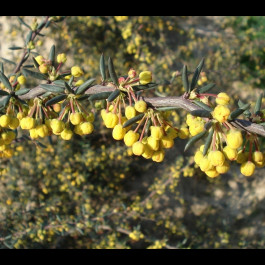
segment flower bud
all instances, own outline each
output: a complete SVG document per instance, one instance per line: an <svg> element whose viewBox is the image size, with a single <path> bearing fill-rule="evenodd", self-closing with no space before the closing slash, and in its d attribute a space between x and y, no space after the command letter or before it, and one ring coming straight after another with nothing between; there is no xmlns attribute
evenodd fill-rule
<svg viewBox="0 0 265 265"><path fill-rule="evenodd" d="M152 137L157 140L163 139L161 138L164 136L164 132L162 127L160 126L152 126L150 127L151 133L151 137Z"/></svg>
<svg viewBox="0 0 265 265"><path fill-rule="evenodd" d="M112 135L115 140L122 140L124 138L126 131L126 130L124 127L123 129L121 124L117 124L114 128L112 132Z"/></svg>
<svg viewBox="0 0 265 265"><path fill-rule="evenodd" d="M140 84L145 85L151 82L152 80L152 73L149 71L144 71L139 74Z"/></svg>
<svg viewBox="0 0 265 265"><path fill-rule="evenodd" d="M128 71L128 75L131 79L132 78L136 77L136 71L132 68Z"/></svg>
<svg viewBox="0 0 265 265"><path fill-rule="evenodd" d="M249 176L253 175L253 174L255 170L255 164L253 162L249 161L246 162L243 163L243 165L242 163L240 169L241 173L245 176Z"/></svg>
<svg viewBox="0 0 265 265"><path fill-rule="evenodd" d="M83 118L82 113L78 112L74 112L76 113L71 113L70 116L70 120L73 125L77 125L81 123L83 120Z"/></svg>
<svg viewBox="0 0 265 265"><path fill-rule="evenodd" d="M211 151L208 156L210 160L212 165L215 166L221 166L223 165L225 161L225 157L223 153L221 151L215 150L217 151Z"/></svg>
<svg viewBox="0 0 265 265"><path fill-rule="evenodd" d="M226 93L222 92L218 94L216 99L216 103L219 105L227 105L229 103L230 99L230 98Z"/></svg>
<svg viewBox="0 0 265 265"><path fill-rule="evenodd" d="M78 66L73 66L71 69L71 75L75 77L79 77L83 75L84 75L84 73L82 69Z"/></svg>
<svg viewBox="0 0 265 265"><path fill-rule="evenodd" d="M144 148L145 148L143 143L142 143L138 141L136 142L132 145L132 150L133 154L138 155L136 156L141 156L144 152Z"/></svg>
<svg viewBox="0 0 265 265"><path fill-rule="evenodd" d="M217 105L214 110L213 112L213 116L217 121L221 122L225 122L228 118L230 114L230 111L228 107L221 105Z"/></svg>
<svg viewBox="0 0 265 265"><path fill-rule="evenodd" d="M128 120L136 116L136 109L132 106L126 106L125 111L125 115Z"/></svg>
<svg viewBox="0 0 265 265"><path fill-rule="evenodd" d="M94 127L92 123L90 122L83 122L82 124L81 122L80 128L84 135L87 135L92 133L94 129Z"/></svg>
<svg viewBox="0 0 265 265"><path fill-rule="evenodd" d="M17 79L17 80L20 85L24 85L26 82L26 77L24 75L20 75Z"/></svg>
<svg viewBox="0 0 265 265"><path fill-rule="evenodd" d="M63 140L70 140L72 138L73 134L73 132L69 129L65 128L61 133L60 135Z"/></svg>
<svg viewBox="0 0 265 265"><path fill-rule="evenodd" d="M57 57L57 62L60 63L65 63L67 60L66 54L64 53L60 53L62 54L58 54Z"/></svg>
<svg viewBox="0 0 265 265"><path fill-rule="evenodd" d="M140 112L141 113L145 112L147 109L147 105L145 101L141 100L140 100L136 102L134 108L135 106L136 111Z"/></svg>
<svg viewBox="0 0 265 265"><path fill-rule="evenodd" d="M230 148L235 149L239 148L242 144L243 142L243 138L241 132L236 130L231 130L227 133L226 138L226 140L227 144Z"/></svg>
<svg viewBox="0 0 265 265"><path fill-rule="evenodd" d="M164 159L165 155L165 151L163 149L161 150L155 151L152 156L152 160L155 162L162 162Z"/></svg>
<svg viewBox="0 0 265 265"><path fill-rule="evenodd" d="M131 130L127 132L124 136L124 141L125 145L129 147L133 145L134 143L138 141L139 137L139 134L134 132L134 131Z"/></svg>

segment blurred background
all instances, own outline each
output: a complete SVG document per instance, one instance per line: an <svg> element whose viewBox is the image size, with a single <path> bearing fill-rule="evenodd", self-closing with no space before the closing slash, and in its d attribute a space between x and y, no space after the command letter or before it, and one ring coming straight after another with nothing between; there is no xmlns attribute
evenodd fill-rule
<svg viewBox="0 0 265 265"><path fill-rule="evenodd" d="M56 138L41 140L46 147L37 147L30 142L13 143L14 154L12 158L0 160L0 248L170 248L264 248L265 224L265 170L258 168L252 177L246 178L240 172L238 165L232 166L229 172L214 179L210 179L193 164L194 151L199 145L185 153L183 152L186 141L176 138L174 148L167 152L163 163L158 163L139 157L133 156L124 144L113 139L110 130L103 127L99 111L95 114L95 131L87 137L76 136L70 142ZM265 86L265 17L256 16L105 16L72 16L42 31L45 36L39 36L36 40L34 52L47 57L50 47L56 44L56 52L67 54L66 68L75 65L81 66L85 73L85 78L95 77L100 83L99 60L101 54L112 58L118 75L125 75L132 66L137 71L150 70L153 74L153 81L159 84L155 89L149 91L144 96L180 96L184 92L179 74L185 63L192 72L204 56L205 60L204 73L207 82L217 84L213 92L224 91L236 101L240 98L244 102L254 102ZM16 16L2 17L0 19L0 57L18 62L22 51L11 50L7 47L22 45L25 40L27 28L20 24ZM186 111L179 110L170 113L170 118L176 127L182 126L185 122ZM40 22L43 17L28 17L23 17L30 25L35 18ZM25 87L32 88L38 83L33 80L28 80ZM5 69L13 68L3 58ZM260 139L261 150L264 150L264 140Z"/></svg>

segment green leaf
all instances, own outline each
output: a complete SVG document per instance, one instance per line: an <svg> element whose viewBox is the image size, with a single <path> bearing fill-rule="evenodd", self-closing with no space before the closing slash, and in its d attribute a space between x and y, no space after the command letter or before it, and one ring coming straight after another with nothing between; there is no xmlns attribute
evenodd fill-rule
<svg viewBox="0 0 265 265"><path fill-rule="evenodd" d="M187 70L187 66L185 65L183 66L182 75L182 79L183 85L185 89L186 93L187 92L191 91L189 89L189 84Z"/></svg>
<svg viewBox="0 0 265 265"><path fill-rule="evenodd" d="M1 61L0 66L0 70L4 75L4 65Z"/></svg>
<svg viewBox="0 0 265 265"><path fill-rule="evenodd" d="M114 84L118 87L119 85L118 79L115 71L112 59L109 57L108 64L108 68L110 76Z"/></svg>
<svg viewBox="0 0 265 265"><path fill-rule="evenodd" d="M69 71L64 73L63 73L59 75L58 79L62 79L67 76L70 75L71 75L71 71Z"/></svg>
<svg viewBox="0 0 265 265"><path fill-rule="evenodd" d="M192 146L199 140L208 132L206 131L202 131L202 132L196 135L189 139L189 140L185 146L184 151L184 152L186 151Z"/></svg>
<svg viewBox="0 0 265 265"><path fill-rule="evenodd" d="M0 90L0 96L8 96L9 94L9 93L3 90Z"/></svg>
<svg viewBox="0 0 265 265"><path fill-rule="evenodd" d="M200 74L204 64L204 57L200 62L196 69L195 70L193 77L191 82L189 91L193 90L197 84Z"/></svg>
<svg viewBox="0 0 265 265"><path fill-rule="evenodd" d="M209 84L207 85L202 87L198 89L198 93L201 94L206 92L210 90L214 87L215 87L216 84Z"/></svg>
<svg viewBox="0 0 265 265"><path fill-rule="evenodd" d="M200 101L193 101L191 102L202 108L205 110L209 111L213 111L213 109L211 107Z"/></svg>
<svg viewBox="0 0 265 265"><path fill-rule="evenodd" d="M248 118L251 116L251 112L249 110L245 110L243 113L244 116ZM239 99L238 104L239 108L243 107L245 104L246 103L244 103L240 100Z"/></svg>
<svg viewBox="0 0 265 265"><path fill-rule="evenodd" d="M26 45L30 42L32 37L32 33L33 33L31 29L27 36L25 41Z"/></svg>
<svg viewBox="0 0 265 265"><path fill-rule="evenodd" d="M9 95L2 98L4 99L1 101L1 105L0 106L3 108L5 108L9 102L9 101L11 98L11 96Z"/></svg>
<svg viewBox="0 0 265 265"><path fill-rule="evenodd" d="M112 92L103 92L95 94L94 94L89 97L89 100L100 100L107 99L110 95Z"/></svg>
<svg viewBox="0 0 265 265"><path fill-rule="evenodd" d="M143 113L141 114L140 114L128 120L123 124L123 128L125 128L135 123L143 118L145 114Z"/></svg>
<svg viewBox="0 0 265 265"><path fill-rule="evenodd" d="M15 95L20 96L25 94L29 92L31 89L25 88L21 89L20 89L15 92Z"/></svg>
<svg viewBox="0 0 265 265"><path fill-rule="evenodd" d="M145 134L148 134L151 124L152 124L151 119L148 119L145 131Z"/></svg>
<svg viewBox="0 0 265 265"><path fill-rule="evenodd" d="M105 64L104 55L103 52L100 58L100 71L102 78L103 83L106 79L106 73Z"/></svg>
<svg viewBox="0 0 265 265"><path fill-rule="evenodd" d="M39 64L38 63L34 57L32 57L33 63L36 69L37 68L38 69L39 68Z"/></svg>
<svg viewBox="0 0 265 265"><path fill-rule="evenodd" d="M34 65L25 65L22 67L29 68L34 68Z"/></svg>
<svg viewBox="0 0 265 265"><path fill-rule="evenodd" d="M246 103L248 104L245 104L238 109L237 109L231 113L230 114L228 118L228 120L233 120L235 119L249 108L251 104L250 103Z"/></svg>
<svg viewBox="0 0 265 265"><path fill-rule="evenodd" d="M107 99L108 102L111 102L115 100L120 94L120 90L119 89L115 89L109 96Z"/></svg>
<svg viewBox="0 0 265 265"><path fill-rule="evenodd" d="M45 93L40 96L44 98L49 96L53 94L53 92L49 92L49 91Z"/></svg>
<svg viewBox="0 0 265 265"><path fill-rule="evenodd" d="M69 91L67 92L73 93L74 93L74 92L67 82L63 81L64 83L64 87Z"/></svg>
<svg viewBox="0 0 265 265"><path fill-rule="evenodd" d="M178 109L181 107L160 107L155 109L158 111L173 111Z"/></svg>
<svg viewBox="0 0 265 265"><path fill-rule="evenodd" d="M55 62L55 45L52 45L52 46L49 53L49 57L48 57L52 64L53 66Z"/></svg>
<svg viewBox="0 0 265 265"><path fill-rule="evenodd" d="M47 146L40 142L36 140L35 139L36 144L42 148L47 148Z"/></svg>
<svg viewBox="0 0 265 265"><path fill-rule="evenodd" d="M23 49L23 47L13 46L11 47L10 47L7 49L14 50L18 50Z"/></svg>
<svg viewBox="0 0 265 265"><path fill-rule="evenodd" d="M263 95L263 93L261 93L258 98L255 105L254 110L254 114L257 115L259 114L261 107Z"/></svg>
<svg viewBox="0 0 265 265"><path fill-rule="evenodd" d="M6 62L11 64L16 65L16 63L12 61L2 57L0 57L2 60Z"/></svg>
<svg viewBox="0 0 265 265"><path fill-rule="evenodd" d="M27 27L27 28L31 29L31 28L22 18L18 17L17 17L20 23Z"/></svg>
<svg viewBox="0 0 265 265"><path fill-rule="evenodd" d="M81 97L77 98L78 101L82 101L87 99L91 96L87 94L82 95Z"/></svg>
<svg viewBox="0 0 265 265"><path fill-rule="evenodd" d="M46 23L44 19L39 25L38 24L37 30L42 29L45 25Z"/></svg>
<svg viewBox="0 0 265 265"><path fill-rule="evenodd" d="M207 124L206 122L204 126L205 130L208 130L212 127L213 123L212 121L208 121Z"/></svg>
<svg viewBox="0 0 265 265"><path fill-rule="evenodd" d="M10 91L13 91L14 89L10 83L7 77L1 72L0 73L0 78L5 87Z"/></svg>
<svg viewBox="0 0 265 265"><path fill-rule="evenodd" d="M51 22L51 20L47 21L47 22L45 26L45 28L48 28L50 26Z"/></svg>
<svg viewBox="0 0 265 265"><path fill-rule="evenodd" d="M25 68L22 69L23 74L27 77L28 76L30 76L37 79L42 80L46 80L47 78L44 74L37 72L35 72Z"/></svg>
<svg viewBox="0 0 265 265"><path fill-rule="evenodd" d="M92 78L86 81L81 85L77 88L75 94L79 95L80 94L81 94L87 90L87 89L91 87L91 86L95 81L96 79L94 78Z"/></svg>
<svg viewBox="0 0 265 265"><path fill-rule="evenodd" d="M63 93L65 89L63 87L50 84L40 84L40 88L41 87L46 90L50 92L57 93Z"/></svg>
<svg viewBox="0 0 265 265"><path fill-rule="evenodd" d="M194 110L190 112L193 116L202 117L208 118L212 118L211 111L205 110Z"/></svg>
<svg viewBox="0 0 265 265"><path fill-rule="evenodd" d="M71 86L72 86L72 84L74 80L74 76L71 76L71 77L68 82L68 85Z"/></svg>
<svg viewBox="0 0 265 265"><path fill-rule="evenodd" d="M209 133L205 141L203 153L203 157L204 156L206 155L209 148L211 144L214 131L214 129L212 128Z"/></svg>
<svg viewBox="0 0 265 265"><path fill-rule="evenodd" d="M56 85L64 87L65 85L65 81L63 80L56 80L52 82L55 86Z"/></svg>
<svg viewBox="0 0 265 265"><path fill-rule="evenodd" d="M133 89L136 91L143 90L147 90L155 88L155 87L159 85L156 83L151 83L153 82L149 83L146 85L137 85L133 86Z"/></svg>
<svg viewBox="0 0 265 265"><path fill-rule="evenodd" d="M63 94L65 95L60 95L56 96L53 98L49 100L45 103L45 106L49 106L57 103L67 98L67 95Z"/></svg>

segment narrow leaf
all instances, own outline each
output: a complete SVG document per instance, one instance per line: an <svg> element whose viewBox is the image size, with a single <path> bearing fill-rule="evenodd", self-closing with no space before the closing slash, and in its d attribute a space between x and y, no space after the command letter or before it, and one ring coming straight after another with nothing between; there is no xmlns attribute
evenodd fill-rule
<svg viewBox="0 0 265 265"><path fill-rule="evenodd" d="M0 90L0 96L8 96L9 94L9 93L3 90Z"/></svg>
<svg viewBox="0 0 265 265"><path fill-rule="evenodd" d="M1 107L4 108L6 107L9 102L9 101L11 98L11 96L9 95L5 97L4 97L2 101L1 102Z"/></svg>
<svg viewBox="0 0 265 265"><path fill-rule="evenodd" d="M2 60L6 62L11 64L16 65L16 63L12 61L2 57L0 57Z"/></svg>
<svg viewBox="0 0 265 265"><path fill-rule="evenodd" d="M228 120L233 120L235 119L249 108L251 104L250 103L246 103L248 104L245 104L238 109L237 109L231 113L230 114L228 118Z"/></svg>
<svg viewBox="0 0 265 265"><path fill-rule="evenodd" d="M110 76L113 82L116 86L119 86L119 84L118 80L114 67L112 59L109 57L108 64L108 68Z"/></svg>
<svg viewBox="0 0 265 265"><path fill-rule="evenodd" d="M262 102L263 94L264 93L261 93L258 98L255 105L254 110L254 114L257 115L260 111Z"/></svg>
<svg viewBox="0 0 265 265"><path fill-rule="evenodd" d="M213 109L211 107L200 101L193 101L193 103L197 105L198 106L199 106L205 110L209 111L213 111Z"/></svg>
<svg viewBox="0 0 265 265"><path fill-rule="evenodd" d="M1 72L0 73L0 78L5 87L10 91L13 91L14 89L10 83L7 77Z"/></svg>
<svg viewBox="0 0 265 265"><path fill-rule="evenodd" d="M64 88L60 86L53 85L47 84L40 84L40 88L41 87L46 90L50 92L57 93L62 93L64 92Z"/></svg>
<svg viewBox="0 0 265 265"><path fill-rule="evenodd" d="M133 86L133 89L136 91L143 90L147 90L152 89L158 86L158 84L156 83L151 83L153 82L149 83L146 85L137 85Z"/></svg>
<svg viewBox="0 0 265 265"><path fill-rule="evenodd" d="M11 50L16 50L23 49L23 47L14 46L12 47L7 48Z"/></svg>
<svg viewBox="0 0 265 265"><path fill-rule="evenodd" d="M108 102L111 102L115 100L120 94L120 90L119 89L115 89L109 96L107 99Z"/></svg>
<svg viewBox="0 0 265 265"><path fill-rule="evenodd" d="M195 70L190 86L190 90L189 91L193 90L197 84L200 74L204 64L204 58L203 58Z"/></svg>
<svg viewBox="0 0 265 265"><path fill-rule="evenodd" d="M143 113L141 114L140 114L128 120L123 124L123 128L125 128L133 124L142 119L145 114Z"/></svg>
<svg viewBox="0 0 265 265"><path fill-rule="evenodd" d="M106 73L105 64L104 55L103 52L100 58L100 71L102 78L103 83L106 79Z"/></svg>
<svg viewBox="0 0 265 265"><path fill-rule="evenodd" d="M49 106L57 103L67 98L67 95L63 94L65 95L60 95L56 96L53 98L49 100L45 103L45 106Z"/></svg>
<svg viewBox="0 0 265 265"><path fill-rule="evenodd" d="M156 110L161 111L173 111L178 109L181 107L159 107L161 108L156 108Z"/></svg>
<svg viewBox="0 0 265 265"><path fill-rule="evenodd" d="M204 156L206 155L209 148L211 144L214 131L214 129L212 128L209 133L205 141L203 152L203 156Z"/></svg>
<svg viewBox="0 0 265 265"><path fill-rule="evenodd" d="M17 17L20 23L27 27L27 28L31 29L31 28L22 18L18 17Z"/></svg>
<svg viewBox="0 0 265 265"><path fill-rule="evenodd" d="M74 80L74 76L71 76L71 77L68 82L68 85L71 86L72 86L72 84Z"/></svg>
<svg viewBox="0 0 265 265"><path fill-rule="evenodd" d="M202 132L196 135L189 139L189 140L185 146L184 151L184 152L186 151L192 146L199 140L208 132L206 131L202 131Z"/></svg>
<svg viewBox="0 0 265 265"><path fill-rule="evenodd" d="M198 89L198 93L201 94L211 90L214 86L215 87L216 84L209 84L207 85L202 87Z"/></svg>
<svg viewBox="0 0 265 265"><path fill-rule="evenodd" d="M194 110L190 112L193 116L202 117L208 118L212 118L211 111L205 110Z"/></svg>
<svg viewBox="0 0 265 265"><path fill-rule="evenodd" d="M76 94L78 95L83 93L84 92L89 88L90 88L93 83L94 83L96 79L94 78L92 78L88 80L83 83L83 84L78 87L75 93Z"/></svg>
<svg viewBox="0 0 265 265"><path fill-rule="evenodd" d="M183 85L184 87L186 92L189 92L189 84L187 70L187 66L185 65L183 66L182 75L182 79Z"/></svg>
<svg viewBox="0 0 265 265"><path fill-rule="evenodd" d="M36 69L37 68L38 69L39 68L39 64L34 57L32 57L33 63Z"/></svg>
<svg viewBox="0 0 265 265"><path fill-rule="evenodd" d="M52 63L52 65L54 65L55 59L55 45L52 45L52 46L49 53L49 59Z"/></svg>
<svg viewBox="0 0 265 265"><path fill-rule="evenodd" d="M35 72L25 68L22 69L23 74L27 77L28 76L32 76L34 78L41 80L46 80L47 78L44 74L37 72Z"/></svg>
<svg viewBox="0 0 265 265"><path fill-rule="evenodd" d="M29 92L31 90L27 88L22 88L24 89L20 89L14 93L16 94L14 95L20 96L25 94Z"/></svg>
<svg viewBox="0 0 265 265"><path fill-rule="evenodd" d="M33 34L32 29L28 34L25 41L26 45L30 42L32 37L32 32Z"/></svg>
<svg viewBox="0 0 265 265"><path fill-rule="evenodd" d="M64 81L64 87L69 91L67 92L73 93L74 92L67 82Z"/></svg>
<svg viewBox="0 0 265 265"><path fill-rule="evenodd" d="M4 65L1 61L0 66L0 70L4 75Z"/></svg>
<svg viewBox="0 0 265 265"><path fill-rule="evenodd" d="M107 99L110 95L112 92L103 92L95 94L94 94L89 97L89 100L100 100Z"/></svg>
<svg viewBox="0 0 265 265"><path fill-rule="evenodd" d="M64 87L65 83L65 81L63 80L56 80L52 82L55 86L56 85Z"/></svg>

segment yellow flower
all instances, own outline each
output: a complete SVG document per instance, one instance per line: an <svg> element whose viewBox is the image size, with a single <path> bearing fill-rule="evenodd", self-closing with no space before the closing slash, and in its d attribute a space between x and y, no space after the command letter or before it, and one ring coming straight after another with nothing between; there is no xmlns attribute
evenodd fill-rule
<svg viewBox="0 0 265 265"><path fill-rule="evenodd" d="M237 159L236 162L240 164L241 164L247 161L248 157L248 152L242 152L242 151L241 149L238 153Z"/></svg>
<svg viewBox="0 0 265 265"><path fill-rule="evenodd" d="M173 139L168 136L163 136L161 140L160 139L161 147L168 149L173 147L174 143Z"/></svg>
<svg viewBox="0 0 265 265"><path fill-rule="evenodd" d="M125 109L125 115L128 120L136 116L136 109L132 106L127 106Z"/></svg>
<svg viewBox="0 0 265 265"><path fill-rule="evenodd" d="M184 127L180 128L180 129L178 133L178 137L182 139L185 139L189 137L189 129Z"/></svg>
<svg viewBox="0 0 265 265"><path fill-rule="evenodd" d="M141 156L144 152L145 148L144 144L138 141L136 142L132 145L132 150L133 154L138 155L136 156Z"/></svg>
<svg viewBox="0 0 265 265"><path fill-rule="evenodd" d="M198 165L199 165L201 160L203 157L203 153L199 150L195 153L194 158L194 162Z"/></svg>
<svg viewBox="0 0 265 265"><path fill-rule="evenodd" d="M39 65L42 65L44 63L44 59L43 56L39 55L40 56L35 57L35 59Z"/></svg>
<svg viewBox="0 0 265 265"><path fill-rule="evenodd" d="M124 141L125 145L129 147L133 145L134 143L138 141L139 137L139 134L134 132L135 131L129 130L124 136Z"/></svg>
<svg viewBox="0 0 265 265"><path fill-rule="evenodd" d="M228 171L230 167L230 165L228 161L227 160L223 163L224 164L220 166L216 166L216 171L221 174L223 174L227 172L228 172Z"/></svg>
<svg viewBox="0 0 265 265"><path fill-rule="evenodd" d="M83 134L88 135L86 134L91 134L93 132L94 128L93 124L90 122L85 122L81 124L80 127L80 128L83 133Z"/></svg>
<svg viewBox="0 0 265 265"><path fill-rule="evenodd" d="M82 113L78 112L74 112L76 113L71 113L70 116L70 120L73 125L77 125L81 123L83 121L83 117Z"/></svg>
<svg viewBox="0 0 265 265"><path fill-rule="evenodd" d="M71 75L75 77L79 77L83 75L84 73L82 69L78 66L73 66L71 69Z"/></svg>
<svg viewBox="0 0 265 265"><path fill-rule="evenodd" d="M112 135L115 140L122 140L124 138L126 131L126 130L124 127L123 129L121 124L117 124L114 128L112 132Z"/></svg>
<svg viewBox="0 0 265 265"><path fill-rule="evenodd" d="M151 136L150 135L147 139L147 144L152 150L156 151L158 150L160 145L160 141L158 140L157 140Z"/></svg>
<svg viewBox="0 0 265 265"><path fill-rule="evenodd" d="M263 153L259 151L256 151L252 153L252 156L253 162L262 162L264 158L263 155Z"/></svg>
<svg viewBox="0 0 265 265"><path fill-rule="evenodd" d="M230 111L228 107L221 105L217 105L214 110L213 112L213 116L217 121L221 122L225 122L228 118L230 114Z"/></svg>
<svg viewBox="0 0 265 265"><path fill-rule="evenodd" d="M51 128L54 134L57 134L55 133L59 134L65 129L65 125L63 121L55 119L52 119L50 123Z"/></svg>
<svg viewBox="0 0 265 265"><path fill-rule="evenodd" d="M4 116L3 114L0 118L0 126L5 128L6 126L7 128L10 123L11 121L11 116L9 115L4 114Z"/></svg>
<svg viewBox="0 0 265 265"><path fill-rule="evenodd" d="M58 54L57 57L57 62L60 63L65 63L67 60L65 53L60 53L62 54Z"/></svg>
<svg viewBox="0 0 265 265"><path fill-rule="evenodd" d="M26 77L24 75L20 75L17 79L17 80L20 85L24 85L26 82Z"/></svg>
<svg viewBox="0 0 265 265"><path fill-rule="evenodd" d="M145 112L147 108L147 105L145 101L141 100L140 100L136 102L134 107L136 111L140 112L141 113Z"/></svg>
<svg viewBox="0 0 265 265"><path fill-rule="evenodd" d="M241 132L236 130L231 130L227 133L226 138L226 140L227 144L230 148L235 149L239 148L242 144L243 142L243 138Z"/></svg>
<svg viewBox="0 0 265 265"><path fill-rule="evenodd" d="M205 157L201 158L200 163L199 161L199 166L201 170L205 172L206 171L208 171L212 169L213 167L213 166L210 161L207 157L206 155Z"/></svg>
<svg viewBox="0 0 265 265"><path fill-rule="evenodd" d="M42 125L38 125L36 128L36 129L38 136L40 136L42 138L46 137L47 135L48 137L49 131L48 127L44 124L40 124Z"/></svg>
<svg viewBox="0 0 265 265"><path fill-rule="evenodd" d="M243 165L242 163L240 169L241 173L245 176L249 176L253 175L253 174L255 170L255 164L253 162L249 161L246 162L243 163Z"/></svg>
<svg viewBox="0 0 265 265"><path fill-rule="evenodd" d="M206 171L205 172L206 175L211 178L214 178L220 175L219 174L216 170L217 169L214 168L210 169Z"/></svg>
<svg viewBox="0 0 265 265"><path fill-rule="evenodd" d="M227 105L229 103L230 99L230 98L226 93L222 92L218 94L216 99L216 103L219 105Z"/></svg>
<svg viewBox="0 0 265 265"><path fill-rule="evenodd" d="M35 119L31 117L24 117L26 118L22 118L20 122L20 126L22 130L23 129L29 130L34 128L35 126Z"/></svg>
<svg viewBox="0 0 265 265"><path fill-rule="evenodd" d="M150 146L146 144L145 143L144 153L142 155L145 159L149 159L153 157L152 156L154 152L154 150L152 150Z"/></svg>
<svg viewBox="0 0 265 265"><path fill-rule="evenodd" d="M73 132L69 129L65 128L61 133L60 135L63 140L70 140L72 138L73 134Z"/></svg>
<svg viewBox="0 0 265 265"><path fill-rule="evenodd" d="M162 162L164 159L165 155L165 151L163 149L161 150L155 151L152 156L152 160L155 162Z"/></svg>
<svg viewBox="0 0 265 265"><path fill-rule="evenodd" d="M223 152L224 154L227 159L232 161L237 159L238 153L236 149L233 149L228 146L226 146L223 148Z"/></svg>
<svg viewBox="0 0 265 265"><path fill-rule="evenodd" d="M196 120L191 123L190 124L189 131L192 137L193 136L194 136L200 133L204 130L204 122L202 121Z"/></svg>
<svg viewBox="0 0 265 265"><path fill-rule="evenodd" d="M80 79L81 80L78 80L75 84L76 88L77 87L83 84L84 82L84 81Z"/></svg>
<svg viewBox="0 0 265 265"><path fill-rule="evenodd" d="M152 80L152 73L149 71L144 71L139 74L140 84L145 85L151 82Z"/></svg>
<svg viewBox="0 0 265 265"><path fill-rule="evenodd" d="M225 158L224 154L220 151L216 150L217 151L213 151L209 152L208 158L209 158L213 166L222 166L224 164Z"/></svg>
<svg viewBox="0 0 265 265"><path fill-rule="evenodd" d="M45 64L41 64L39 67L39 71L44 74L47 73L48 73L49 67L49 66Z"/></svg>
<svg viewBox="0 0 265 265"><path fill-rule="evenodd" d="M118 123L119 118L118 117L116 114L109 112L107 113L106 113L104 121L107 128L114 128Z"/></svg>
<svg viewBox="0 0 265 265"><path fill-rule="evenodd" d="M151 137L155 139L155 140L159 140L162 139L163 135L164 137L164 132L162 127L160 126L152 126L150 127L151 133Z"/></svg>

